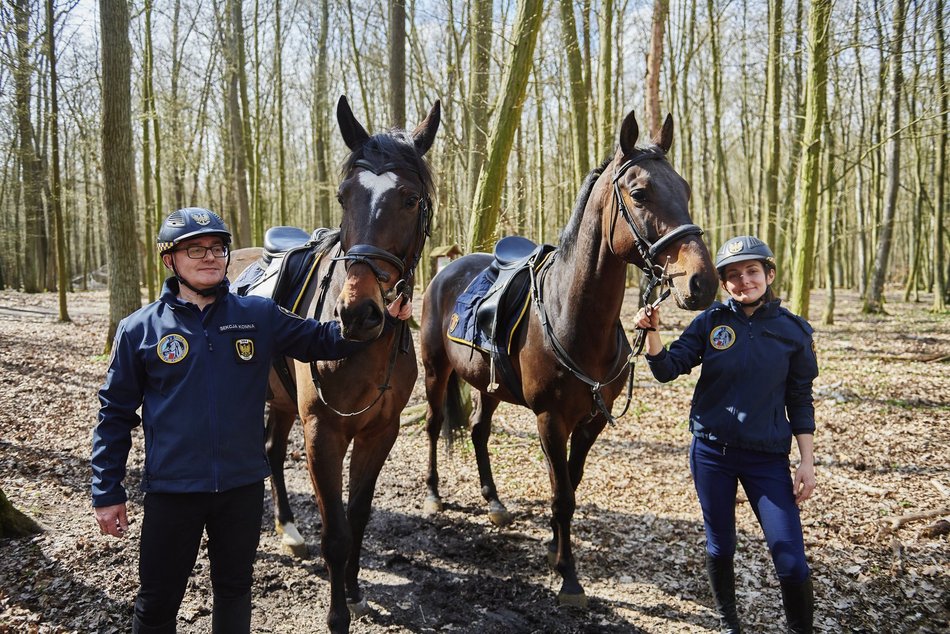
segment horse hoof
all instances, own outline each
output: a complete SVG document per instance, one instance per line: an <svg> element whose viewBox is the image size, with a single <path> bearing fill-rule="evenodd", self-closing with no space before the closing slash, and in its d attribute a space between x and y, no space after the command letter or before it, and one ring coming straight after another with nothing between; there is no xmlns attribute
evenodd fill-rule
<svg viewBox="0 0 950 634"><path fill-rule="evenodd" d="M511 524L513 520L513 514L505 509L489 511L488 515L491 522L496 526L502 528Z"/></svg>
<svg viewBox="0 0 950 634"><path fill-rule="evenodd" d="M370 609L367 601L365 597L357 601L353 601L347 600L347 605L353 618L360 618L370 613Z"/></svg>
<svg viewBox="0 0 950 634"><path fill-rule="evenodd" d="M423 515L427 517L441 513L443 510L443 505L440 498L434 496L430 496L425 499L423 507Z"/></svg>
<svg viewBox="0 0 950 634"><path fill-rule="evenodd" d="M579 594L574 594L561 591L558 595L557 600L559 606L571 607L583 609L588 609L588 599L586 595L582 590Z"/></svg>
<svg viewBox="0 0 950 634"><path fill-rule="evenodd" d="M276 532L281 535L281 552L303 559L309 556L308 548L305 541L298 531L293 523L288 523L284 525L276 523Z"/></svg>

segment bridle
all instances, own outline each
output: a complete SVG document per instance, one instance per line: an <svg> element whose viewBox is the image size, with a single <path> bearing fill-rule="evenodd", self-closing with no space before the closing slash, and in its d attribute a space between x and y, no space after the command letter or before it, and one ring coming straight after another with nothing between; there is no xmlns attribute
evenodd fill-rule
<svg viewBox="0 0 950 634"><path fill-rule="evenodd" d="M384 304L389 304L401 294L411 300L415 269L422 256L425 244L431 233L431 199L424 185L425 181L417 169L411 166L389 162L379 167L364 159L358 159L353 163L353 167L361 167L378 175L398 169L404 169L415 172L424 186L419 205L419 215L415 230L415 247L406 258L401 258L381 248L368 244L355 244L344 252L342 248L342 227L338 249L340 254L332 257L326 273L320 283L320 292L313 315L320 316L331 283L336 261L344 261L347 269L354 263L363 263L371 269L376 279ZM345 413L338 410L329 404L322 393L316 363L310 363L311 375L317 396L321 403L337 415L343 417L351 417L363 414L378 403L387 390L391 389L390 381L399 351L407 354L412 343L407 321L400 321L390 351L386 376L382 384L378 386L378 393L371 403L357 411ZM376 260L385 261L397 270L400 278L387 290L382 286L390 280L391 275L378 266ZM384 326L376 339L380 338L386 330Z"/></svg>
<svg viewBox="0 0 950 634"><path fill-rule="evenodd" d="M549 258L537 271L531 268L532 293L536 309L546 337L551 342L557 361L574 376L591 388L595 408L603 414L609 423L613 424L628 411L632 398L635 359L643 352L646 331L640 330L634 345L630 346L621 324L617 324L618 348L618 359L623 355L623 344L626 343L631 352L612 377L602 382L594 380L582 371L555 335L544 305L542 280L545 273L553 262L554 258ZM645 304L655 288L664 284L672 285L667 270L668 262L661 266L656 262L659 253L676 241L692 235L702 236L703 230L695 224L680 225L652 242L646 237L646 232L640 228L624 202L619 183L620 178L633 166L645 160L665 160L666 156L662 150L648 150L625 161L614 173L612 180L616 208L611 217L608 239L608 247L612 254L623 260L613 248L613 236L617 216L622 215L635 239L634 243L642 261L641 269L648 281L642 296ZM614 417L602 396L602 389L620 378L629 368L625 407ZM671 291L668 287L651 306L656 307L670 295ZM617 363L616 358L610 367Z"/></svg>

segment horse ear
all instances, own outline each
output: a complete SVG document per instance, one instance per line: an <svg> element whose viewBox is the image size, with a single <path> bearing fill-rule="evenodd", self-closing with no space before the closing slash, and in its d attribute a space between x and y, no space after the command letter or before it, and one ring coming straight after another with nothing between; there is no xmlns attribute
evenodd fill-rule
<svg viewBox="0 0 950 634"><path fill-rule="evenodd" d="M623 120L620 131L619 142L621 151L625 155L632 153L635 148L636 142L639 135L639 129L634 110L631 110Z"/></svg>
<svg viewBox="0 0 950 634"><path fill-rule="evenodd" d="M440 125L441 113L441 101L437 99L426 118L416 128L412 133L414 140L414 144L420 155L424 155L432 146L437 131Z"/></svg>
<svg viewBox="0 0 950 634"><path fill-rule="evenodd" d="M337 108L337 118L341 133L345 143L351 151L355 151L364 143L369 139L369 135L365 129L357 120L353 114L347 99L344 94L340 96Z"/></svg>
<svg viewBox="0 0 950 634"><path fill-rule="evenodd" d="M669 112L665 119L660 133L653 139L653 143L662 149L664 153L669 151L672 145L673 139L673 120L672 116Z"/></svg>

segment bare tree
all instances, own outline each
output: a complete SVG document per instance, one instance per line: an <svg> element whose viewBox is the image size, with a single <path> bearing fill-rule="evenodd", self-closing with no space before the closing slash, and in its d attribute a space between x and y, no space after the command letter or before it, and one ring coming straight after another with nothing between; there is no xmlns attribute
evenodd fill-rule
<svg viewBox="0 0 950 634"><path fill-rule="evenodd" d="M669 0L654 0L653 12L651 22L651 33L650 46L647 58L646 83L646 114L645 121L651 137L659 133L662 120L660 109L660 73L663 54L666 21L669 11Z"/></svg>
<svg viewBox="0 0 950 634"><path fill-rule="evenodd" d="M135 177L131 119L131 49L129 39L129 8L127 3L110 0L100 0L100 18L102 37L102 155L105 211L108 225L108 247L110 314L105 350L110 353L115 332L120 320L141 306L139 252L137 238L134 187Z"/></svg>
<svg viewBox="0 0 950 634"><path fill-rule="evenodd" d="M50 200L56 233L57 284L59 304L59 322L71 322L68 312L66 293L70 284L62 201L63 190L61 185L60 164L59 120L57 61L55 43L55 27L54 0L46 0L47 44L47 54L49 59L50 81L50 117L51 167Z"/></svg>
<svg viewBox="0 0 950 634"><path fill-rule="evenodd" d="M944 276L945 254L944 246L946 230L944 225L946 198L947 162L948 112L948 89L945 79L945 57L946 45L943 18L944 0L936 0L935 16L936 26L936 87L939 98L939 132L937 138L936 195L934 214L933 256L934 298L932 308L934 312L942 312L946 310L946 280Z"/></svg>

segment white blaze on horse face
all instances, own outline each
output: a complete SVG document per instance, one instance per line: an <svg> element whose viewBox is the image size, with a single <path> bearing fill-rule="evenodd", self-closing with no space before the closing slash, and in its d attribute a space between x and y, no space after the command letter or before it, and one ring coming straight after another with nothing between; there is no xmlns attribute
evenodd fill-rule
<svg viewBox="0 0 950 634"><path fill-rule="evenodd" d="M370 206L378 216L378 204L382 197L387 191L396 187L397 183L396 175L392 172L388 172L378 175L364 169L358 176L358 182L365 188L371 192L371 199Z"/></svg>

